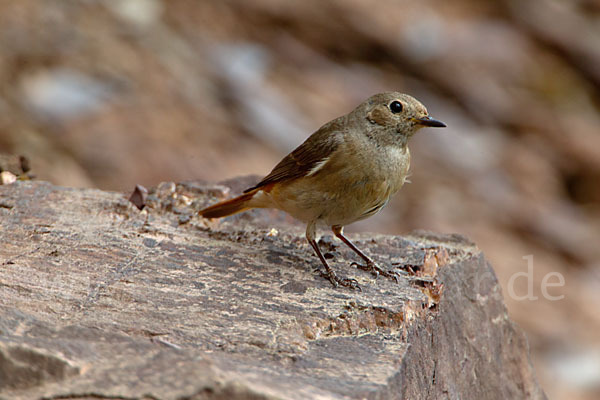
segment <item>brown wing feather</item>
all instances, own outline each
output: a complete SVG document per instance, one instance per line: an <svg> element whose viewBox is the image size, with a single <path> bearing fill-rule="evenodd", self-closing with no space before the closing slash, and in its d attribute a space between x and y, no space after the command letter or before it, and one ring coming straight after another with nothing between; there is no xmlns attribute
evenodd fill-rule
<svg viewBox="0 0 600 400"><path fill-rule="evenodd" d="M244 191L246 193L257 188L260 188L273 183L285 181L301 177L309 173L316 164L331 155L338 148L341 138L341 131L342 125L339 118L323 126L298 147L280 161L267 176L262 179L258 184Z"/></svg>

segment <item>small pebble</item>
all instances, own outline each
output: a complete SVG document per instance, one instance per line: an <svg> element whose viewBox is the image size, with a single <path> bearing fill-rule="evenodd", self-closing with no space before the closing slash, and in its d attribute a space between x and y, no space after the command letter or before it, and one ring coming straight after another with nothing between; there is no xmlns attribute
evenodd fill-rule
<svg viewBox="0 0 600 400"><path fill-rule="evenodd" d="M135 205L139 210L143 210L146 204L146 199L148 194L148 190L140 184L136 185L129 199L129 201Z"/></svg>
<svg viewBox="0 0 600 400"><path fill-rule="evenodd" d="M17 178L14 174L8 171L2 171L0 174L0 184L5 185L11 184L15 182L16 182Z"/></svg>

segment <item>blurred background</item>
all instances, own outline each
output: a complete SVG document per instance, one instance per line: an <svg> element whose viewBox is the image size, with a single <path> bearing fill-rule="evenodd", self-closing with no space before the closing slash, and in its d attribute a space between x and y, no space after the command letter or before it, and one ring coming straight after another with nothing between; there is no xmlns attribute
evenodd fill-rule
<svg viewBox="0 0 600 400"><path fill-rule="evenodd" d="M449 125L445 130L423 130L412 139L412 180L382 213L348 229L403 234L415 229L463 233L479 245L498 273L511 317L527 332L537 376L550 399L598 399L600 390L600 0L499 0L495 1L307 0L294 2L271 0L125 0L115 1L21 0L0 2L0 153L27 155L37 178L65 186L90 187L129 192L137 183L152 187L162 181L204 180L218 181L240 175L265 174L286 154L327 121L346 113L375 92L395 90L412 94L427 106L431 115ZM560 284L559 273L565 284L542 290L542 283ZM526 277L513 274L527 272L530 265L532 277L530 285Z"/></svg>

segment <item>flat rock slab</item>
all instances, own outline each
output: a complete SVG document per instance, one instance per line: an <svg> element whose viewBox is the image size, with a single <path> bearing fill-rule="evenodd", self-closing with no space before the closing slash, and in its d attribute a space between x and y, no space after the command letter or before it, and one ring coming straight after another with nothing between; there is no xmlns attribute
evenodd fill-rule
<svg viewBox="0 0 600 400"><path fill-rule="evenodd" d="M320 243L337 274L357 279L363 291L334 287L314 270L321 266L303 236L304 228L277 211L253 211L214 222L196 217L197 210L244 185L237 181L222 185L164 183L150 192L144 212L136 209L123 194L87 189L68 189L41 182L20 182L0 187L0 394L1 399L363 399L491 399L544 398L530 364L525 336L508 318L497 279L477 247L461 237L418 233L405 237L365 235L351 237L383 266L413 264L411 274L399 270L398 282L369 274L349 265L357 258L337 240L325 236Z"/></svg>

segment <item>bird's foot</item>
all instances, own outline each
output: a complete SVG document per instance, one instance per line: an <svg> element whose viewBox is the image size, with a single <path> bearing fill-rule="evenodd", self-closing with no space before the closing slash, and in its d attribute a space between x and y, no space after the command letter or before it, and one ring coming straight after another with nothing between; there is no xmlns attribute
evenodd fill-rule
<svg viewBox="0 0 600 400"><path fill-rule="evenodd" d="M351 263L352 266L356 266L359 269L369 272L376 277L380 275L384 276L390 279L392 279L397 283L399 283L399 278L397 273L392 271L388 271L381 268L372 260L368 260L365 265L354 262Z"/></svg>
<svg viewBox="0 0 600 400"><path fill-rule="evenodd" d="M320 275L331 282L334 287L342 286L357 290L362 291L362 290L358 283L355 279L343 278L338 277L332 269L330 269L324 272L319 269Z"/></svg>

